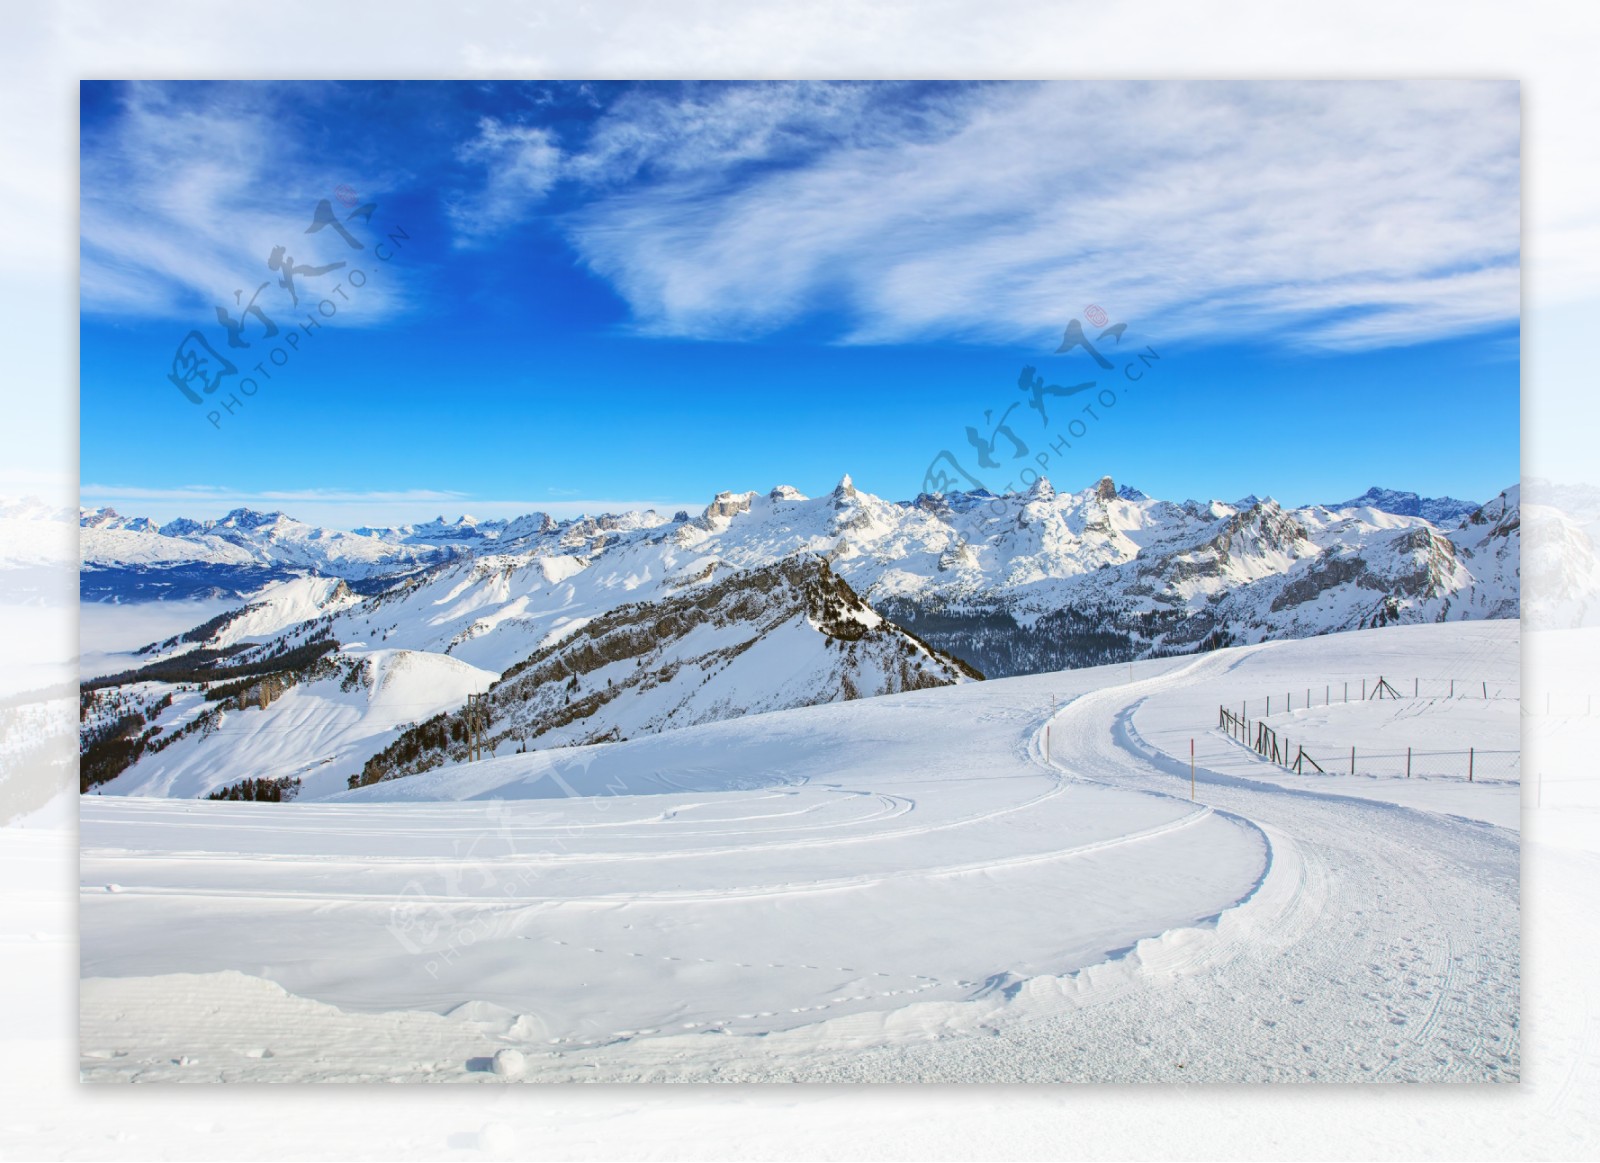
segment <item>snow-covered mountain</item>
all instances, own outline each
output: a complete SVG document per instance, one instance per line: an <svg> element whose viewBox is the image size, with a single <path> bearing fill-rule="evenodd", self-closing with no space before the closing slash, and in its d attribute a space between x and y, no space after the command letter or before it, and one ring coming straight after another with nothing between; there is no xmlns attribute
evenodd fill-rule
<svg viewBox="0 0 1600 1163"><path fill-rule="evenodd" d="M238 508L216 522L179 518L158 527L147 518L125 518L109 507L79 512L80 590L83 600L143 600L209 597L243 597L268 584L309 573L358 581L397 574L447 557L449 546L412 544L362 533L331 530L303 523L278 512L265 514Z"/></svg>
<svg viewBox="0 0 1600 1163"><path fill-rule="evenodd" d="M508 520L477 521L470 516L395 527L360 527L346 532L312 525L284 515L237 508L219 520L175 519L159 526L145 517L123 518L113 508L80 509L79 531L81 566L80 589L83 600L137 601L248 596L265 585L306 574L340 578L366 592L374 592L389 581L427 564L485 552L513 552L530 547L537 539L575 529L577 534L651 528L668 521L653 511L577 519L559 524L546 514L536 512Z"/></svg>
<svg viewBox="0 0 1600 1163"><path fill-rule="evenodd" d="M1284 509L1273 499L1174 503L1117 488L1109 478L1076 493L1058 493L1043 478L1022 494L954 493L892 503L857 489L847 476L830 494L810 499L791 488L720 494L695 518L637 514L538 523L501 549L447 557L331 615L328 631L338 641L445 653L502 672L616 606L675 597L728 575L801 555L819 555L876 610L992 676L1390 623L1517 616L1519 588L1518 490L1514 488L1453 526L1367 507Z"/></svg>
<svg viewBox="0 0 1600 1163"><path fill-rule="evenodd" d="M1336 510L1352 508L1369 508L1396 515L1407 516L1420 516L1436 524L1453 524L1469 516L1481 506L1476 502L1459 500L1447 497L1435 498L1423 498L1415 493L1395 490L1374 486L1361 496L1324 507Z"/></svg>
<svg viewBox="0 0 1600 1163"><path fill-rule="evenodd" d="M352 788L466 758L470 714L480 722L480 746L486 750L540 748L617 740L756 713L954 684L982 678L974 670L882 618L820 559L800 555L715 580L679 596L618 606L506 670L481 709L441 715L410 731L368 762Z"/></svg>
<svg viewBox="0 0 1600 1163"><path fill-rule="evenodd" d="M470 549L510 545L530 535L551 531L557 524L548 514L536 512L511 519L494 519L481 521L465 513L453 521L448 521L441 515L429 522L407 525L383 527L357 527L354 532L361 535L374 537L389 543Z"/></svg>
<svg viewBox="0 0 1600 1163"><path fill-rule="evenodd" d="M640 734L756 712L959 680L972 669L994 677L1390 624L1516 617L1520 606L1520 492L1515 486L1452 526L1367 507L1284 509L1272 498L1178 503L1154 499L1105 479L1075 493L1058 493L1042 478L1023 494L955 493L893 503L858 489L847 476L828 495L810 499L794 489L719 494L698 516L647 513L505 523L489 546L472 553L454 546L433 562L403 556L405 576L371 579L369 594L330 578L307 576L263 592L252 605L141 652L138 668L95 686L160 690L197 684L249 692L286 682L309 689L374 651L465 665L463 674L501 676L490 697L487 745L544 747ZM466 746L460 696L414 718L415 730L385 718L343 728L333 771L374 779L458 758ZM129 530L128 535L215 540L235 551L266 529L278 544L304 542L285 517L233 521L231 534ZM135 758L124 786L170 787L163 745ZM122 739L175 726L176 702L149 720L123 716ZM371 530L347 535L354 546L417 547ZM212 768L205 771L253 770L246 757Z"/></svg>
<svg viewBox="0 0 1600 1163"><path fill-rule="evenodd" d="M593 618L499 674L443 652L337 642L330 631L358 598L337 580L308 578L274 587L267 598L146 650L143 667L86 684L82 702L82 790L116 794L198 796L260 783L274 794L321 794L465 759L467 732L461 708L468 694L493 688L481 716L484 749L558 746L634 736L750 714L971 681L982 675L880 617L818 558L801 555L726 576L680 596L622 605ZM314 615L287 627L284 620L297 612Z"/></svg>
<svg viewBox="0 0 1600 1163"><path fill-rule="evenodd" d="M306 664L240 681L198 685L142 682L95 690L86 695L81 730L81 787L102 794L202 798L254 780L275 788L281 798L314 797L343 791L370 756L422 718L462 705L468 694L485 691L497 676L446 656L412 651L347 649L323 654Z"/></svg>

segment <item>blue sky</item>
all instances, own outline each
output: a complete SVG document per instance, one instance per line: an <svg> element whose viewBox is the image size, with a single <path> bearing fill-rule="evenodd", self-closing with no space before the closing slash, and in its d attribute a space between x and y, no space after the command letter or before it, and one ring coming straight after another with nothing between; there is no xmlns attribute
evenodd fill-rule
<svg viewBox="0 0 1600 1163"><path fill-rule="evenodd" d="M1057 487L1078 488L1106 473L1168 498L1271 494L1289 503L1343 499L1376 484L1482 500L1518 478L1519 102L1516 84L558 84L86 83L82 91L81 476L84 502L162 518L255 505L333 524L702 504L716 491L790 484L815 494L849 471L863 488L895 499L916 495L941 450L992 489L1021 481L1043 452ZM236 370L195 405L168 379L177 347L194 330ZM1017 382L1026 364L1051 385L1097 387L1046 403L1048 427ZM1056 353L1073 318L1094 338L1118 322L1127 330L1099 341L1109 372L1080 349ZM279 245L300 269L294 280L297 307L268 258ZM329 228L306 233L322 200L360 249ZM983 438L1007 424L984 470L966 428ZM1161 355L1134 384L1122 369L1147 348ZM255 295L278 335L239 308ZM232 348L217 307L244 323ZM326 299L319 329L297 328ZM1080 410L1105 390L1116 404Z"/></svg>

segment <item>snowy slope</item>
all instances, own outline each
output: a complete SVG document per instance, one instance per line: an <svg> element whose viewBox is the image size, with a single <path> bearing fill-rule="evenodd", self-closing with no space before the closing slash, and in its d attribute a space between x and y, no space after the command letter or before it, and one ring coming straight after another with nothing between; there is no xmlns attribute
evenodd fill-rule
<svg viewBox="0 0 1600 1163"><path fill-rule="evenodd" d="M1516 835L1463 817L1461 796L1499 796L1497 787L1433 782L1437 797L1402 807L1311 779L1275 782L1233 773L1241 749L1214 730L1214 703L1406 660L1436 676L1505 667L1517 654L1514 625L1411 626L1243 648L1095 670L962 685L726 721L616 743L493 759L377 784L319 803L212 805L93 796L83 803L82 1063L87 1079L487 1080L490 1055L515 1050L520 1075L539 1080L740 1080L1493 1081L1519 1078ZM1188 742L1198 743L1192 801Z"/></svg>
<svg viewBox="0 0 1600 1163"><path fill-rule="evenodd" d="M484 691L497 676L446 656L401 650L346 649L322 661L299 680L269 691L269 704L262 709L256 687L233 699L208 702L201 691L144 683L149 698L172 693L171 707L157 719L164 734L131 767L94 790L103 795L197 798L245 779L299 780L298 795L308 798L343 790L368 757L415 722L463 704L468 693Z"/></svg>
<svg viewBox="0 0 1600 1163"><path fill-rule="evenodd" d="M465 759L470 732L461 706L501 676L448 654L357 642L338 646L326 635L331 624L358 600L335 579L305 578L276 587L258 604L211 620L206 631L153 647L144 668L88 694L82 732L84 777L99 794L199 796L247 779L301 780L297 794L306 799L344 789L353 776L369 781ZM977 674L879 617L819 560L790 559L758 570L733 573L681 597L624 606L571 628L560 640L516 663L475 716L482 724L481 744L491 755L499 748L548 747L644 734L759 712L968 681ZM409 675L406 697L386 695L398 674ZM118 738L132 743L134 752L117 759Z"/></svg>

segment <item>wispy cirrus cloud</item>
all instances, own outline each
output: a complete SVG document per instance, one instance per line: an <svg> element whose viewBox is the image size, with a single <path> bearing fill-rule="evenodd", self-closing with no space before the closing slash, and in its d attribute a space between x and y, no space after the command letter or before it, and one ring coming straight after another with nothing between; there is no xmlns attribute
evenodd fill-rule
<svg viewBox="0 0 1600 1163"><path fill-rule="evenodd" d="M699 169L682 161L696 150L670 150L663 180L598 196L566 220L572 242L591 268L615 286L646 333L720 338L759 334L821 310L843 316L846 341L872 343L943 337L983 341L1038 340L1093 299L1165 336L1270 334L1292 343L1345 349L1411 343L1515 321L1519 288L1519 110L1516 84L1484 82L1354 83L1049 83L960 89L912 134L840 132L831 145L732 184L722 180L734 151L713 152ZM652 140L650 133L601 124L595 140ZM658 108L631 116L645 128L671 115ZM736 125L750 114L731 108L724 115Z"/></svg>
<svg viewBox="0 0 1600 1163"><path fill-rule="evenodd" d="M330 273L334 281L371 252L349 246L332 228L307 235L318 201L328 199L341 217L351 211L333 198L339 185L359 180L363 199L379 196L385 175L339 173L332 158L312 156L296 107L310 92L304 85L289 93L272 84L180 85L139 82L122 87L118 114L107 128L86 131L82 160L80 295L84 312L109 316L164 317L208 325L220 305L236 315L262 282L270 283L270 306L294 318L298 309L267 260L277 246L300 266L346 265ZM345 317L354 326L388 319L407 306L399 279L369 280ZM332 285L327 276L301 276L296 289L302 302L313 292L312 305Z"/></svg>
<svg viewBox="0 0 1600 1163"><path fill-rule="evenodd" d="M472 193L455 197L446 208L459 246L479 245L521 220L547 195L561 175L562 153L553 132L545 128L504 123L493 117L480 118L476 135L461 146L457 155L462 163L482 170L482 184Z"/></svg>

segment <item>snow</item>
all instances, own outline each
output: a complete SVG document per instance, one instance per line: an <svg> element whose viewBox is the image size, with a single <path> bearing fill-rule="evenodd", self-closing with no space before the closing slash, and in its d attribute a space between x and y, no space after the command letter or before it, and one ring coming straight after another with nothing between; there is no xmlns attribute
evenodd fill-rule
<svg viewBox="0 0 1600 1163"><path fill-rule="evenodd" d="M736 719L613 744L506 757L386 782L316 802L246 804L88 796L82 809L83 1072L88 1079L513 1079L493 1069L497 1051L516 1050L529 1080L741 1079L1506 1080L1518 1078L1517 835L1458 808L1504 789L1435 780L1436 800L1356 799L1342 786L1243 772L1266 766L1213 729L1217 704L1325 674L1391 671L1402 657L1433 677L1515 664L1515 624L1453 623L1348 634L1120 666L963 685ZM1328 720L1326 729L1390 731L1393 720ZM1192 801L1187 760L1190 737L1199 757Z"/></svg>
<svg viewBox="0 0 1600 1163"><path fill-rule="evenodd" d="M174 691L173 705L159 722L171 734L205 713L217 715L214 724L154 752L96 790L103 796L202 796L246 778L299 778L302 796L313 797L342 790L371 755L399 735L403 727L460 706L468 694L484 691L499 676L443 655L400 650L351 647L335 656L348 669L327 677L292 685L264 709L252 704L237 709L207 702L199 690L177 690L167 684L146 684L152 693Z"/></svg>
<svg viewBox="0 0 1600 1163"><path fill-rule="evenodd" d="M1521 811L1519 624L1509 621L1462 623L1445 632L1438 626L1395 627L1264 646L1243 656L1214 685L1134 710L1125 723L1132 747L1181 756L1199 726L1210 729L1197 740L1206 767L1214 773L1295 789L1304 789L1429 810L1518 831ZM1219 704L1271 725L1293 750L1304 747L1326 770L1297 775L1262 759L1247 747L1216 730ZM1360 699L1363 682L1372 692L1383 675L1401 697ZM1474 782L1468 783L1468 747L1478 749ZM1407 747L1413 748L1412 777L1405 777ZM1349 752L1356 747L1357 774L1349 775ZM1273 700L1273 714L1263 714L1269 694ZM1352 702L1342 701L1346 683ZM1296 710L1283 710L1292 697Z"/></svg>
<svg viewBox="0 0 1600 1163"><path fill-rule="evenodd" d="M337 578L303 577L267 586L251 597L242 612L219 630L208 642L209 646L227 647L241 642L264 640L292 626L357 604L360 600Z"/></svg>
<svg viewBox="0 0 1600 1163"><path fill-rule="evenodd" d="M1371 508L1283 510L1276 502L1185 504L1119 494L1108 482L1074 492L1061 492L1042 479L1024 494L927 496L910 503L890 502L864 491L847 477L827 496L809 500L791 488L721 493L692 522L672 523L650 511L554 523L537 514L449 545L465 556L441 562L438 547L392 530L338 535L271 514L175 538L162 533L85 526L84 564L109 568L158 561L104 541L112 536L159 541L159 563L212 559L211 541L224 561L241 560L363 579L430 564L416 580L350 608L334 627L336 637L457 655L476 666L503 671L538 648L560 619L591 618L626 601L660 600L722 575L802 554L823 555L862 597L876 605L892 599L1010 613L1024 625L1061 608L1117 610L1125 632L1139 615L1215 618L1244 642L1321 633L1381 622L1507 617L1518 611L1518 538L1514 519L1444 526ZM1483 508L1516 512L1515 487ZM489 524L440 524L437 529L484 531ZM1203 629L1172 644L1192 647Z"/></svg>

